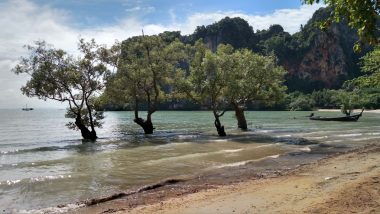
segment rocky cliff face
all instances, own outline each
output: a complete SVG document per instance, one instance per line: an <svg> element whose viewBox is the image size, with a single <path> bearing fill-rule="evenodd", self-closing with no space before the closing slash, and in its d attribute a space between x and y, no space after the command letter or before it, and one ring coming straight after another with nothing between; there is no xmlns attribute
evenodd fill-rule
<svg viewBox="0 0 380 214"><path fill-rule="evenodd" d="M287 77L289 89L307 91L316 90L324 88L339 88L345 80L358 76L360 72L359 62L360 57L364 55L364 53L368 52L368 48L361 53L354 53L352 48L358 37L355 30L349 28L344 21L340 23L331 25L326 31L322 31L317 28L316 25L325 15L328 11L328 9L322 9L317 12L301 32L297 33L292 37L298 37L306 38L310 41L299 50L302 54L298 59L294 61L287 59L282 59L283 65L289 72ZM302 80L311 87L298 87L303 85L297 85L295 80ZM292 80L295 85L291 85Z"/></svg>
<svg viewBox="0 0 380 214"><path fill-rule="evenodd" d="M217 23L207 26L198 27L195 33L189 37L194 41L201 38L212 50L216 50L217 46L221 43L230 44L236 48L248 48L260 53L265 54L275 53L279 59L279 63L287 69L289 73L286 77L286 83L290 91L297 90L307 92L324 88L339 88L345 80L354 78L360 74L359 60L370 48L366 48L360 53L354 53L352 48L358 37L355 30L349 28L344 21L337 24L333 24L325 31L320 30L317 23L323 20L330 14L329 8L322 8L316 12L306 25L302 27L301 31L293 35L283 31L282 27L278 25L271 26L268 30L254 32L247 22L239 18L226 18Z"/></svg>

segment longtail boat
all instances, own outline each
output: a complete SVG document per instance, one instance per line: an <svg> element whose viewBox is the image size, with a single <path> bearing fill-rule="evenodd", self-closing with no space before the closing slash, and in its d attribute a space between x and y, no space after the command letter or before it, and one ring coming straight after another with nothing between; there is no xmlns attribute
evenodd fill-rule
<svg viewBox="0 0 380 214"><path fill-rule="evenodd" d="M330 121L339 121L346 122L344 121L351 122L355 122L361 117L364 110L363 108L362 111L360 113L349 115L342 116L336 117L327 117L315 116L313 112L309 117L310 120Z"/></svg>

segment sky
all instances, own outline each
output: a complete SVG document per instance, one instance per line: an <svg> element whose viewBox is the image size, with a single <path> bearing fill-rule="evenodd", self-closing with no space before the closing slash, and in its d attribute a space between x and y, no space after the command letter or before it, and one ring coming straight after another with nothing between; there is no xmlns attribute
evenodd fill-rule
<svg viewBox="0 0 380 214"><path fill-rule="evenodd" d="M156 34L166 31L180 31L184 35L191 34L197 26L208 25L218 21L227 16L232 17L240 17L248 21L254 30L267 29L270 25L281 24L287 32L292 33L299 31L301 24L305 24L311 17L314 12L324 5L302 5L300 0L180 0L176 1L172 0L0 0L0 108L20 108L26 105L36 108L66 108L65 104L53 101L44 101L22 95L20 89L29 78L23 75L16 75L10 71L17 63L21 56L26 56L27 52L23 46L43 39L57 48L61 48L75 56L77 44L79 38L89 39L93 38L100 44L112 45L116 40L121 41L129 37L141 35L142 30L149 35Z"/></svg>

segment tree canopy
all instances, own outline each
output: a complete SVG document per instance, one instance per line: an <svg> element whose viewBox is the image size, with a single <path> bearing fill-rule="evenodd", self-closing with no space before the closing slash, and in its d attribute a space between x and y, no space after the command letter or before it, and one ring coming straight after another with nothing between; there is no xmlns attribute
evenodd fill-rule
<svg viewBox="0 0 380 214"><path fill-rule="evenodd" d="M357 29L358 34L360 38L360 42L365 42L373 45L378 43L379 29L377 25L379 17L380 11L380 2L377 0L303 0L304 3L311 4L316 3L323 2L333 8L333 13L326 21L322 23L322 27L327 27L332 21L339 22L343 16L347 21L349 26ZM356 51L360 50L360 45L361 44L357 43L354 48Z"/></svg>
<svg viewBox="0 0 380 214"><path fill-rule="evenodd" d="M29 52L29 56L21 58L20 63L12 70L17 74L27 74L31 77L21 89L24 94L30 97L35 97L45 100L49 99L61 102L67 102L69 105L66 116L70 118L75 118L75 122L68 123L67 126L72 129L80 129L84 138L93 140L97 138L95 130L95 127L101 127L100 120L103 118L102 113L94 111L94 99L104 87L103 81L105 76L109 73L107 66L103 58L103 47L96 44L94 40L87 42L81 38L78 44L78 49L81 54L80 58L72 56L60 49L57 49L43 41L35 42L35 46L26 46ZM87 128L90 127L91 131Z"/></svg>
<svg viewBox="0 0 380 214"><path fill-rule="evenodd" d="M142 126L146 134L151 134L154 129L151 116L157 109L159 103L167 100L170 96L170 86L179 68L178 65L179 61L182 56L181 53L185 50L185 46L180 41L176 40L172 42L165 42L161 36L142 36L129 39L121 43L121 52L118 63L118 70L116 74L109 78L107 85L107 89L106 93L122 102L130 104L135 113L135 117L134 121L141 126ZM143 119L139 116L139 112L144 106L147 110L147 118Z"/></svg>

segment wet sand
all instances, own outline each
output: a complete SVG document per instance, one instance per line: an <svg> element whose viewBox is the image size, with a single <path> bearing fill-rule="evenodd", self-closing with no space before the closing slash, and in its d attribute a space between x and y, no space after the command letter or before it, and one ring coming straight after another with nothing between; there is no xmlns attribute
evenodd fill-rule
<svg viewBox="0 0 380 214"><path fill-rule="evenodd" d="M308 155L305 164L287 168L292 164L292 160L299 159L293 163L299 163L301 155L290 158L285 157L274 160L264 160L260 163L255 163L255 173L249 173L252 166L247 165L214 172L202 177L182 180L178 179L172 183L131 195L77 210L71 213L199 213L309 213L349 213L353 212L366 213L380 213L380 145L369 145L362 148L338 154L332 154L322 159L317 153L314 160ZM272 165L271 161L278 161L279 167L270 171L264 169L267 164ZM223 171L230 173L223 174Z"/></svg>

